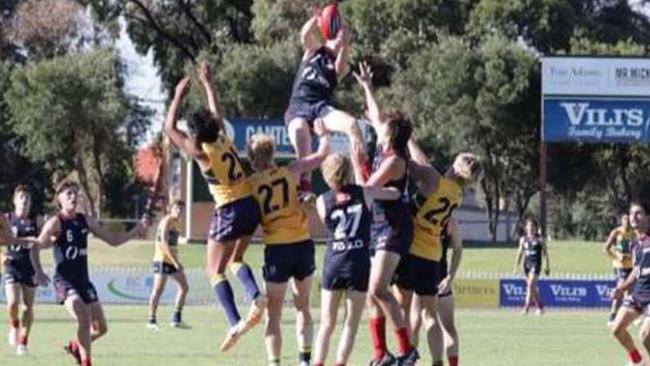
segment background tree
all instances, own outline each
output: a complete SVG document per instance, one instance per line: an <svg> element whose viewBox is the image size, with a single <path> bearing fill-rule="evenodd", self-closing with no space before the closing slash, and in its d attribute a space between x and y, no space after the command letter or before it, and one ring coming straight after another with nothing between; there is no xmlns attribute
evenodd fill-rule
<svg viewBox="0 0 650 366"><path fill-rule="evenodd" d="M33 160L44 162L52 172L76 171L84 189L88 194L90 206L95 214L99 213L98 199L103 191L108 167L115 162L114 158L126 141L127 131L134 129L128 122L141 123L145 120L127 118L133 106L123 91L120 68L114 53L109 50L100 50L79 55L58 57L16 70L11 77L11 84L5 96L11 115L11 121L14 132L25 141L25 154Z"/></svg>

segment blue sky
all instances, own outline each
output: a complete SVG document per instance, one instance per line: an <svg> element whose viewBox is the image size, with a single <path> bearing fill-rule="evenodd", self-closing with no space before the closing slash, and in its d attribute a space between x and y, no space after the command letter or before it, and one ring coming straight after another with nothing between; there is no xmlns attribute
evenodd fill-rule
<svg viewBox="0 0 650 366"><path fill-rule="evenodd" d="M165 113L165 93L160 79L157 73L157 68L154 66L153 53L151 49L146 55L141 55L137 53L132 42L127 33L124 21L120 21L121 28L120 35L116 43L121 58L127 68L128 75L125 81L125 88L126 92L142 100L144 105L148 106L156 112L153 117L151 127L146 139L143 143L149 142L157 133L161 131Z"/></svg>

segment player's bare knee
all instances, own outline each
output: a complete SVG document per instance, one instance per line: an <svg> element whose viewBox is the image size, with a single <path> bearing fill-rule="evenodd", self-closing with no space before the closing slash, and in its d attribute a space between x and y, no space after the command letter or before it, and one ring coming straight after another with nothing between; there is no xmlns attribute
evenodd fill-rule
<svg viewBox="0 0 650 366"><path fill-rule="evenodd" d="M618 322L611 328L611 333L614 337L619 338L626 332L626 327L624 327L622 323Z"/></svg>
<svg viewBox="0 0 650 366"><path fill-rule="evenodd" d="M25 318L33 318L34 314L34 309L33 305L28 305L30 306L25 305L23 308L22 316Z"/></svg>
<svg viewBox="0 0 650 366"><path fill-rule="evenodd" d="M9 314L17 314L19 310L19 305L17 302L13 302L7 305L7 310Z"/></svg>
<svg viewBox="0 0 650 366"><path fill-rule="evenodd" d="M91 321L90 316L86 316L85 314L81 316L78 316L77 320L78 324L78 327L83 330L84 329L90 329L91 327L92 322Z"/></svg>
<svg viewBox="0 0 650 366"><path fill-rule="evenodd" d="M297 297L294 297L294 306L297 312L300 313L304 313L308 312L309 308L309 301L308 297L299 296L295 296Z"/></svg>
<svg viewBox="0 0 650 366"><path fill-rule="evenodd" d="M108 328L106 322L99 322L95 324L93 328L94 331L97 336L101 336L105 335L108 331Z"/></svg>
<svg viewBox="0 0 650 366"><path fill-rule="evenodd" d="M458 337L458 333L456 328L454 325L450 325L448 329L445 329L450 338L455 339Z"/></svg>
<svg viewBox="0 0 650 366"><path fill-rule="evenodd" d="M372 298L376 301L382 302L386 300L390 297L390 292L386 289L380 286L371 286L370 290L369 288L369 293Z"/></svg>

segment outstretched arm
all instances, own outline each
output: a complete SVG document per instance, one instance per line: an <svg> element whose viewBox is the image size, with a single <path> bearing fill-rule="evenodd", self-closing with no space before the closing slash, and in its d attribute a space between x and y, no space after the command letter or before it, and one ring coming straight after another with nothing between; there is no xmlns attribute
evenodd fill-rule
<svg viewBox="0 0 650 366"><path fill-rule="evenodd" d="M319 44L316 35L318 29L320 18L319 12L311 17L303 26L301 30L301 42L305 51L303 59L305 59L318 48Z"/></svg>
<svg viewBox="0 0 650 366"><path fill-rule="evenodd" d="M223 116L225 115L223 105L222 106L218 91L215 87L215 84L211 68L206 61L202 61L199 65L197 72L203 88L207 104L209 109L213 114L220 125L219 128L223 127Z"/></svg>
<svg viewBox="0 0 650 366"><path fill-rule="evenodd" d="M297 179L302 175L310 172L319 167L322 162L328 155L330 151L329 140L329 133L325 128L323 123L320 119L314 122L314 131L319 137L319 145L318 149L315 153L294 161L287 166L291 174Z"/></svg>
<svg viewBox="0 0 650 366"><path fill-rule="evenodd" d="M177 126L179 110L184 98L189 91L190 85L190 81L189 77L185 77L177 84L174 99L169 107L165 124L164 130L174 144L180 149L194 158L199 159L203 157L203 153L183 131L179 130Z"/></svg>
<svg viewBox="0 0 650 366"><path fill-rule="evenodd" d="M381 119L381 113L372 88L372 78L373 74L369 66L363 61L359 66L359 72L353 72L354 76L364 91L368 113L367 116L371 125L376 129L383 123Z"/></svg>
<svg viewBox="0 0 650 366"><path fill-rule="evenodd" d="M441 176L439 172L432 166L428 164L423 165L416 162L411 159L408 163L409 174L410 178L414 181L420 190L427 195L431 194L437 189Z"/></svg>
<svg viewBox="0 0 650 366"><path fill-rule="evenodd" d="M134 228L127 232L117 233L112 232L107 229L92 217L86 217L86 221L90 231L97 237L111 246L119 246L145 233L150 224L146 214L141 221Z"/></svg>
<svg viewBox="0 0 650 366"><path fill-rule="evenodd" d="M342 42L341 48L339 50L335 63L335 67L338 79L341 80L346 76L349 71L349 67L348 63L349 59L349 51L351 39L351 33L347 31L344 26L336 37L341 37L340 42Z"/></svg>
<svg viewBox="0 0 650 366"><path fill-rule="evenodd" d="M409 154L410 154L412 160L421 165L430 165L428 159L426 155L417 142L412 138L411 138L408 143Z"/></svg>

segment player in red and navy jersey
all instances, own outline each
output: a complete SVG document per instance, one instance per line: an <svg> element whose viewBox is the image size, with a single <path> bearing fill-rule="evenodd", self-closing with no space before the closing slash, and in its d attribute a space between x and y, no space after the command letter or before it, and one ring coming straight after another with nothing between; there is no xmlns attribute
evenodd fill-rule
<svg viewBox="0 0 650 366"><path fill-rule="evenodd" d="M321 322L315 346L314 366L324 366L330 343L330 339L335 327L340 301L345 300L346 315L337 353L335 366L345 366L351 354L366 298L370 273L370 230L372 219L371 207L375 199L395 200L401 197L397 189L362 187L354 183L352 164L356 176L361 179L362 169L341 154L331 154L321 165L323 176L330 189L317 199L317 210L320 218L328 230L328 238L321 283Z"/></svg>
<svg viewBox="0 0 650 366"><path fill-rule="evenodd" d="M10 325L10 329L8 339L10 346L15 347L18 355L26 354L29 334L32 326L34 313L34 301L37 286L32 261L36 250L19 245L10 245L4 257L5 279L5 292L7 300L7 308ZM24 185L20 185L15 188L13 196L14 211L10 212L5 215L14 236L20 238L30 237L35 239L38 235L38 226L36 218L31 211L32 197L28 187ZM21 317L19 311L22 303L23 308Z"/></svg>
<svg viewBox="0 0 650 366"><path fill-rule="evenodd" d="M145 234L150 222L145 217L137 226L127 233L112 233L92 217L76 212L80 188L76 182L64 181L55 190L55 202L59 209L58 213L46 222L37 240L39 250L53 247L55 267L53 281L59 303L64 305L69 314L77 320L77 330L75 339L69 342L65 349L81 366L91 366L91 343L106 334L107 330L106 318L95 288L90 279L88 268L88 236L90 232L111 246L119 246L138 236ZM50 281L44 273L39 261L34 261L36 275L42 285Z"/></svg>
<svg viewBox="0 0 650 366"><path fill-rule="evenodd" d="M539 234L538 223L533 219L527 219L525 226L525 234L519 239L519 245L516 256L515 270L521 264L523 256L523 268L526 278L527 292L523 314L527 314L533 305L537 305L537 315L543 314L543 306L537 285L537 281L542 269L543 261L545 267L544 271L547 276L550 274L550 265L547 247L543 239Z"/></svg>
<svg viewBox="0 0 650 366"><path fill-rule="evenodd" d="M361 182L363 186L376 188L392 187L400 192L400 200L376 200L373 205L373 222L371 228L371 248L372 258L369 285L370 327L374 353L372 364L376 366L391 365L397 361L400 365L414 365L419 357L416 349L411 345L408 325L397 300L390 289L390 285L401 259L408 253L413 239L413 223L409 206L407 189L408 175L408 144L412 131L412 125L410 119L400 112L395 112L385 115L381 114L371 86L372 73L368 65L362 64L358 73L354 74L365 93L369 122L377 134L377 151L374 159L372 173L368 179ZM386 317L394 328L400 354L396 360L387 350L385 335Z"/></svg>
<svg viewBox="0 0 650 366"><path fill-rule="evenodd" d="M331 29L336 38L327 40L322 44L318 39L318 30L322 15L318 12L305 23L301 30L301 39L304 49L304 54L294 80L289 105L285 114L285 118L291 142L299 158L304 157L312 153L311 139L311 130L316 119L322 119L327 130L346 134L357 156L351 157L364 165L367 159L360 130L354 117L334 107L333 98L334 91L338 83L348 73L349 68L347 63L350 39L350 32L345 30L342 24L338 24L336 29ZM309 191L311 187L308 175L302 175L300 189L301 193Z"/></svg>
<svg viewBox="0 0 650 366"><path fill-rule="evenodd" d="M629 213L630 224L634 231L634 237L631 244L634 260L634 266L632 271L623 282L618 284L610 296L614 299L621 299L625 293L628 293L618 311L612 327L612 333L628 354L629 366L639 366L646 365L641 354L636 347L632 338L627 329L632 322L642 316L643 320L641 328L641 338L646 350L650 350L650 292L650 237L648 233L648 224L646 207L640 203L631 203Z"/></svg>

